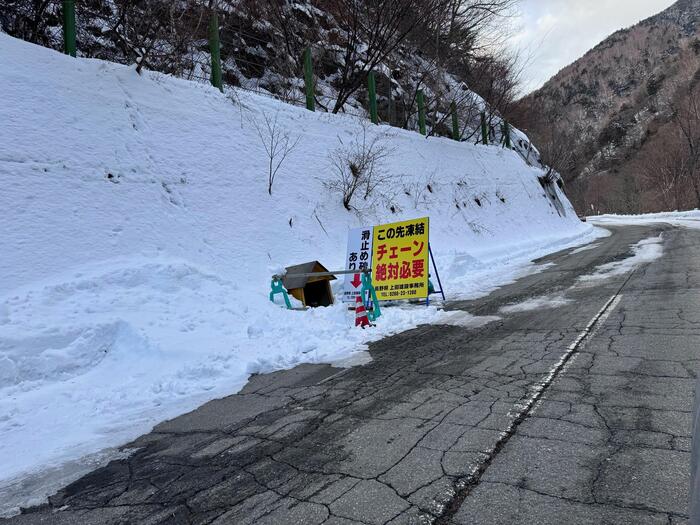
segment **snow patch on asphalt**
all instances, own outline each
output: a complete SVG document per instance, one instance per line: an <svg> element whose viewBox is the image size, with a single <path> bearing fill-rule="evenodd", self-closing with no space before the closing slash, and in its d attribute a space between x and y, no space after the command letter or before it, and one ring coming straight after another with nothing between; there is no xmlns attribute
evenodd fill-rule
<svg viewBox="0 0 700 525"><path fill-rule="evenodd" d="M464 311L452 311L450 312L446 312L433 324L438 324L448 326L453 326L467 328L478 328L500 319L500 317L494 316L475 316Z"/></svg>
<svg viewBox="0 0 700 525"><path fill-rule="evenodd" d="M20 508L27 508L45 503L47 494L53 494L81 476L89 472L107 465L111 461L128 458L137 449L121 449L112 448L83 456L77 459L55 465L49 466L41 472L35 472L3 484L0 488L0 518L11 516L20 512Z"/></svg>
<svg viewBox="0 0 700 525"><path fill-rule="evenodd" d="M641 241L632 246L632 256L622 260L608 263L597 267L595 272L591 274L579 277L579 282L588 282L626 274L643 264L651 262L660 258L663 254L663 236L659 235Z"/></svg>
<svg viewBox="0 0 700 525"><path fill-rule="evenodd" d="M371 363L373 360L371 354L367 351L354 352L354 353L348 357L343 358L327 363L332 366L338 368L350 368L358 366L362 366Z"/></svg>
<svg viewBox="0 0 700 525"><path fill-rule="evenodd" d="M591 250L598 248L600 245L599 243L593 243L586 246L583 246L574 250L570 252L570 255L574 255L577 254Z"/></svg>
<svg viewBox="0 0 700 525"><path fill-rule="evenodd" d="M570 304L573 300L565 298L563 294L560 295L535 297L522 302L502 307L499 311L504 314L525 312L543 309L553 309Z"/></svg>

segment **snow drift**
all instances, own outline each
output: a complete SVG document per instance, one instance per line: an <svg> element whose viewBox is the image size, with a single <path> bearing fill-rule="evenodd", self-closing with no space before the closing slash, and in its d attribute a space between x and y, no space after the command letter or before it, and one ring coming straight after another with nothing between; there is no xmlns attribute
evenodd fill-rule
<svg viewBox="0 0 700 525"><path fill-rule="evenodd" d="M265 98L235 93L222 94L207 86L95 60L75 59L0 34L0 118L3 123L0 133L0 230L5 248L0 253L0 493L28 474L122 443L150 429L153 424L193 408L208 399L236 392L251 373L290 367L302 362L339 362L362 351L368 341L427 322L448 321L437 308L388 307L376 331L353 330L352 317L342 306L292 313L268 303L269 280L274 268L315 259L334 269L342 265L348 228L430 215L432 244L450 296L477 295L513 277L529 259L594 237L593 227L581 223L563 194L547 195L538 181L543 172L527 166L516 153L496 147L474 146L383 126L369 126L354 117L312 113ZM332 152L353 147L362 135L381 144L388 154L379 167L384 186L348 212L327 185L334 175ZM267 158L259 132L267 117L298 144L281 166L269 196Z"/></svg>

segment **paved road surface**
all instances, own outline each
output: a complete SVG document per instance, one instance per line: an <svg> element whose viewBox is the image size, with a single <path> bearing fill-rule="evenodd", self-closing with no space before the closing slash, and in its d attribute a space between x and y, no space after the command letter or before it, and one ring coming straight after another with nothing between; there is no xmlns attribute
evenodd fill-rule
<svg viewBox="0 0 700 525"><path fill-rule="evenodd" d="M452 524L678 524L687 522L691 418L700 331L699 282L700 232L660 225L614 228L613 235L587 251L560 253L543 260L553 265L483 299L451 305L481 316L499 315L500 319L479 328L428 326L371 345L372 363L341 373L328 366L303 366L288 372L255 377L240 394L206 404L198 410L162 424L129 446L139 448L128 460L114 461L53 495L48 506L32 509L1 524L109 524L113 523L274 524L332 525L425 523ZM629 257L632 243L662 234L664 257L604 280L579 280L600 265ZM542 296L565 298L570 302L557 307L502 313L502 306Z"/></svg>

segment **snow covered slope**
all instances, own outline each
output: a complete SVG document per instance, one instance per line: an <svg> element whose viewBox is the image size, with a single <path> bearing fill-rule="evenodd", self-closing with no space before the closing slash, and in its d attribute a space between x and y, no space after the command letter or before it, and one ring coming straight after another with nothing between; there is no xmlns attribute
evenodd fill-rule
<svg viewBox="0 0 700 525"><path fill-rule="evenodd" d="M369 127L353 117L313 113L261 97L224 95L206 86L94 60L74 59L0 34L0 210L0 228L4 249L0 253L0 493L26 474L122 443L148 430L154 423L193 408L205 400L238 391L250 373L289 367L298 363L340 361L358 354L369 340L428 321L454 322L435 308L389 307L375 331L352 329L352 316L341 306L304 312L288 312L267 301L271 271L281 266L317 259L332 269L343 265L347 231L351 227L430 215L431 239L449 295L476 295L510 278L531 258L596 236L593 228L580 222L563 194L558 194L567 215L560 215L536 178L543 173L525 165L516 153L496 147L475 146L386 127ZM357 201L358 211L348 212L324 183L332 178L331 152L355 143L365 130L370 141L377 137L390 155L379 168L383 177L391 176L381 189L383 197ZM267 191L267 158L254 123L264 126L265 115L300 142L280 170L270 196Z"/></svg>

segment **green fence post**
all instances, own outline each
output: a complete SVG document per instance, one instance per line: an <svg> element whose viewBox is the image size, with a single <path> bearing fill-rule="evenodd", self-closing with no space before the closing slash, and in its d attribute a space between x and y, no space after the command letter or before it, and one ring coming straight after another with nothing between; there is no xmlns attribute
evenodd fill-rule
<svg viewBox="0 0 700 525"><path fill-rule="evenodd" d="M505 145L506 148L511 149L510 125L507 121L506 121L504 121L504 125L503 127L504 131Z"/></svg>
<svg viewBox="0 0 700 525"><path fill-rule="evenodd" d="M223 93L221 58L220 47L219 30L218 13L213 13L210 19L209 32L209 42L211 57L211 82L213 86L218 88Z"/></svg>
<svg viewBox="0 0 700 525"><path fill-rule="evenodd" d="M375 73L371 70L368 75L368 86L369 98L370 114L371 120L373 124L378 124L377 100L376 87L376 82Z"/></svg>
<svg viewBox="0 0 700 525"><path fill-rule="evenodd" d="M484 145L488 145L489 141L489 136L488 132L486 114L485 112L481 112L481 124L482 140L482 144Z"/></svg>
<svg viewBox="0 0 700 525"><path fill-rule="evenodd" d="M63 23L64 43L65 53L75 58L77 53L76 36L76 25L75 4L75 0L63 0L62 4L63 18Z"/></svg>
<svg viewBox="0 0 700 525"><path fill-rule="evenodd" d="M427 135L426 128L425 102L424 98L424 94L423 90L418 90L417 95L417 100L419 116L419 130L421 134L425 136Z"/></svg>
<svg viewBox="0 0 700 525"><path fill-rule="evenodd" d="M314 88L313 63L312 62L311 48L307 47L304 54L304 75L306 98L306 108L310 111L315 111Z"/></svg>
<svg viewBox="0 0 700 525"><path fill-rule="evenodd" d="M390 97L388 100L388 116L389 124L395 127L397 122L396 111L396 104L390 93Z"/></svg>
<svg viewBox="0 0 700 525"><path fill-rule="evenodd" d="M393 98L393 94L392 89L391 82L389 82L388 95L387 93L388 101L388 120L390 125L395 126L397 122L397 117L396 104Z"/></svg>
<svg viewBox="0 0 700 525"><path fill-rule="evenodd" d="M457 141L461 139L458 119L456 102L454 100L451 104L452 128L453 139Z"/></svg>

